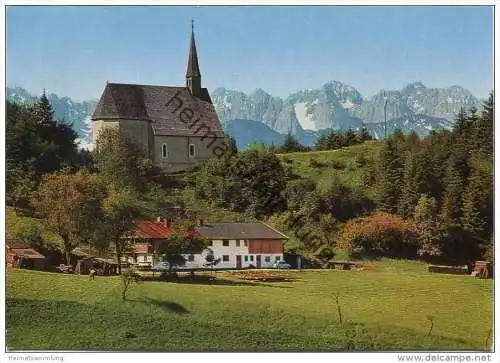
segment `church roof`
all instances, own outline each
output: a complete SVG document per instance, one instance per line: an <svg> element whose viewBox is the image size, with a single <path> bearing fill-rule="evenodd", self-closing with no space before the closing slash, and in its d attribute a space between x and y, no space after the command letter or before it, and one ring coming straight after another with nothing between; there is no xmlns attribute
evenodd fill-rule
<svg viewBox="0 0 500 363"><path fill-rule="evenodd" d="M193 96L187 87L179 87L148 85L108 83L105 88L92 116L91 120L119 119L146 120L151 122L155 135L200 136L206 134L206 131L199 131L199 127L203 125L205 129L221 137L223 133L218 117L207 89L203 87L200 96ZM188 113L193 115L192 122L184 122L185 117L181 118L181 111L189 109ZM201 121L190 127L197 119Z"/></svg>

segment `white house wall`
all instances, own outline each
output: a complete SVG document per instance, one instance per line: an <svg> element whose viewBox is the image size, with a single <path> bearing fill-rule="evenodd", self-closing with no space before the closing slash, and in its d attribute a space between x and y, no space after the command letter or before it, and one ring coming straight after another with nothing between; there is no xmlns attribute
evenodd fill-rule
<svg viewBox="0 0 500 363"><path fill-rule="evenodd" d="M248 268L250 265L257 266L257 254L249 254L247 245L245 248L244 240L240 240L240 246L236 247L236 240L229 240L229 246L223 246L223 240L212 240L212 246L209 247L213 252L215 259L220 259L220 261L214 268L218 269L227 268L237 268L236 256L241 255L241 268ZM204 268L206 263L206 256L209 250L205 250L200 254L193 254L194 260L192 261L187 261L184 268ZM261 268L271 268L276 261L282 259L282 253L268 253L266 254L260 254L261 258ZM229 256L229 261L223 261L223 255ZM185 255L186 260L188 260L189 255ZM246 262L245 260L245 256L249 256ZM266 256L270 258L266 263Z"/></svg>

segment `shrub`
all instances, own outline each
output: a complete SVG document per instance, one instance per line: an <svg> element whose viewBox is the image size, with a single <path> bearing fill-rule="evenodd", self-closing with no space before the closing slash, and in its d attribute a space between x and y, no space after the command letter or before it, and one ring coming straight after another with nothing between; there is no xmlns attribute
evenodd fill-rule
<svg viewBox="0 0 500 363"><path fill-rule="evenodd" d="M285 156L286 157L282 157L284 158L282 159L284 163L289 164L293 164L293 159L290 158Z"/></svg>
<svg viewBox="0 0 500 363"><path fill-rule="evenodd" d="M289 181L286 188L285 193L286 198L288 207L292 209L300 209L300 207L304 205L304 200L306 196L315 191L316 187L316 183L311 179L299 179L297 180Z"/></svg>
<svg viewBox="0 0 500 363"><path fill-rule="evenodd" d="M347 167L345 163L340 161L332 160L329 164L330 167L337 170L341 170Z"/></svg>
<svg viewBox="0 0 500 363"><path fill-rule="evenodd" d="M379 257L413 258L417 257L418 240L418 236L414 226L408 222L394 215L383 212L378 212L364 218L360 218L348 221L344 226L340 234L338 241L338 247L349 250L351 257L368 257L372 258Z"/></svg>
<svg viewBox="0 0 500 363"><path fill-rule="evenodd" d="M328 164L322 162L314 158L311 158L310 161L310 167L319 169L324 168L328 166Z"/></svg>
<svg viewBox="0 0 500 363"><path fill-rule="evenodd" d="M364 153L361 153L357 155L354 161L354 167L358 168L362 168L363 167L368 163L368 159L366 157Z"/></svg>

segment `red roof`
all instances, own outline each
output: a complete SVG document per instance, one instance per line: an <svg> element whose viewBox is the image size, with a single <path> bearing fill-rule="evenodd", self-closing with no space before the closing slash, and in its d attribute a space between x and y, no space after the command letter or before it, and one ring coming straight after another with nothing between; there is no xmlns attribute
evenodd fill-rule
<svg viewBox="0 0 500 363"><path fill-rule="evenodd" d="M171 234L171 228L165 226L163 222L157 221L136 221L136 229L135 233L137 237L141 238L150 239L160 239L169 238Z"/></svg>
<svg viewBox="0 0 500 363"><path fill-rule="evenodd" d="M135 236L140 238L147 239L165 239L170 237L172 233L172 226L167 227L163 221L158 221L136 221L136 225ZM193 231L189 234L198 236L200 235L198 231Z"/></svg>
<svg viewBox="0 0 500 363"><path fill-rule="evenodd" d="M6 246L11 249L30 249L30 246L22 240L18 239L6 239Z"/></svg>

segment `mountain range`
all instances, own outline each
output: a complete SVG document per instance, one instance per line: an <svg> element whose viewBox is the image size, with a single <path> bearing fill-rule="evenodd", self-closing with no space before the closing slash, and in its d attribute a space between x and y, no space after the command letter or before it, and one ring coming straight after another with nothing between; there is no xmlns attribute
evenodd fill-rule
<svg viewBox="0 0 500 363"><path fill-rule="evenodd" d="M242 149L253 142L258 142L280 144L287 133L294 134L304 145L312 145L322 130L329 129L339 130L346 129L358 129L364 125L372 135L378 138L383 137L385 132L384 118L387 117L387 134L398 128L406 132L414 130L421 136L425 136L431 130L441 128L451 128L454 122L454 118L461 108L480 107L482 101L460 86L452 86L448 88L428 88L420 82L411 83L399 90L384 90L365 100L355 88L339 81L329 81L319 88L302 90L291 94L285 99L272 96L260 88L249 94L224 88L216 88L211 96L220 120L227 133L236 139L238 148ZM80 102L73 101L68 97L59 97L54 94L46 95L54 109L56 118L70 122L79 136L82 146L89 142L90 130L90 117L98 101L93 100ZM7 89L7 99L16 102L36 102L38 98L19 87Z"/></svg>

